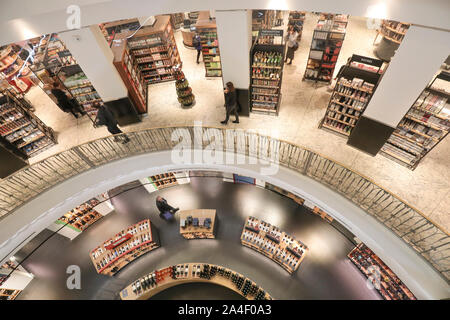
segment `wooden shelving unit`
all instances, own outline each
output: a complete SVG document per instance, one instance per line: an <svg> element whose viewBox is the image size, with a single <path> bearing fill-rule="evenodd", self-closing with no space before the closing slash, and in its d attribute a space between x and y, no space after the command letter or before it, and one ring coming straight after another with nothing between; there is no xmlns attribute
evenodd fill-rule
<svg viewBox="0 0 450 320"><path fill-rule="evenodd" d="M31 112L30 108L24 99L18 99L10 91L0 92L0 143L6 148L18 156L25 160L38 154L56 144L56 138L53 129L47 126Z"/></svg>
<svg viewBox="0 0 450 320"><path fill-rule="evenodd" d="M313 34L313 38L305 72L303 79L327 82L331 82L338 57L345 37L348 20L348 16L346 15L321 14Z"/></svg>
<svg viewBox="0 0 450 320"><path fill-rule="evenodd" d="M172 27L170 23L170 16L157 16L154 26L146 26L142 28L134 34L134 32L127 32L116 35L115 40L119 40L113 44L111 48L114 54L114 64L122 78L139 113L147 113L147 85L152 84L176 80L173 73L173 66L181 63L180 57L173 33ZM133 38L127 38L133 34Z"/></svg>
<svg viewBox="0 0 450 320"><path fill-rule="evenodd" d="M297 27L299 30L298 42L300 42L302 34L303 29L303 25L305 18L306 12L304 11L291 11L289 12L288 23L290 25L297 26Z"/></svg>
<svg viewBox="0 0 450 320"><path fill-rule="evenodd" d="M175 13L170 15L171 19L171 22L173 29L178 29L183 25L184 19L184 13Z"/></svg>
<svg viewBox="0 0 450 320"><path fill-rule="evenodd" d="M15 300L17 297L21 292L21 290L9 289L4 289L0 288L0 300Z"/></svg>
<svg viewBox="0 0 450 320"><path fill-rule="evenodd" d="M281 87L284 63L285 43L275 44L258 44L258 38L262 36L265 37L265 30L261 30L259 35L253 45L251 51L251 65L250 76L251 80L250 95L250 108L251 112L256 112L273 115L278 115L281 101ZM272 32L277 32L282 40L283 34L283 30L268 30Z"/></svg>
<svg viewBox="0 0 450 320"><path fill-rule="evenodd" d="M122 269L128 264L144 254L153 250L159 247L159 237L157 233L157 229L151 223L148 219L137 223L118 233L94 249L90 253L90 257L96 270L99 274L103 274L112 276Z"/></svg>
<svg viewBox="0 0 450 320"><path fill-rule="evenodd" d="M446 72L440 72L424 90L414 103L408 112L398 125L396 129L382 148L381 154L411 169L415 169L422 159L441 141L445 138L450 130L450 73Z"/></svg>
<svg viewBox="0 0 450 320"><path fill-rule="evenodd" d="M133 31L137 30L140 26L138 19L134 18L136 19L127 19L111 22L100 24L99 27L103 33L109 45L111 45L115 37L115 35L124 32Z"/></svg>
<svg viewBox="0 0 450 320"><path fill-rule="evenodd" d="M376 289L385 300L416 300L414 295L381 259L366 246L362 243L360 243L349 253L348 257L366 277L371 278L375 268L381 272L377 278L380 282L379 286L374 285Z"/></svg>
<svg viewBox="0 0 450 320"><path fill-rule="evenodd" d="M380 72L383 61L377 59L353 55L347 63L338 73L336 84L334 88L324 117L321 121L319 128L323 128L344 136L349 136L363 112L366 108L377 87L382 75Z"/></svg>
<svg viewBox="0 0 450 320"><path fill-rule="evenodd" d="M253 41L259 35L259 31L262 29L272 29L276 24L276 10L252 10L252 29Z"/></svg>
<svg viewBox="0 0 450 320"><path fill-rule="evenodd" d="M209 12L207 13L208 19L205 19L204 15L200 15L198 21L197 19L196 27L201 39L203 60L205 67L205 77L222 77L222 72L219 46L217 34L217 29L215 20L209 20Z"/></svg>
<svg viewBox="0 0 450 320"><path fill-rule="evenodd" d="M248 217L244 226L241 236L241 244L248 247L266 256L277 263L291 274L296 271L303 260L308 249L302 242L288 235L280 229L254 217Z"/></svg>
<svg viewBox="0 0 450 320"><path fill-rule="evenodd" d="M406 34L406 33L410 26L410 24L396 21L388 20L383 20L380 29L377 30L377 34L374 40L374 44L375 43L379 35L380 35L386 39L397 44L400 44Z"/></svg>
<svg viewBox="0 0 450 320"><path fill-rule="evenodd" d="M240 294L248 300L272 300L272 297L263 289L250 279L230 269L216 265L201 263L184 263L170 266L156 270L138 279L119 292L121 300L147 300L156 294L168 288L186 283L207 282L216 284L230 289Z"/></svg>
<svg viewBox="0 0 450 320"><path fill-rule="evenodd" d="M179 212L180 222L180 234L185 238L189 240L194 239L215 239L216 223L216 210L212 209L197 209L193 210L185 210Z"/></svg>

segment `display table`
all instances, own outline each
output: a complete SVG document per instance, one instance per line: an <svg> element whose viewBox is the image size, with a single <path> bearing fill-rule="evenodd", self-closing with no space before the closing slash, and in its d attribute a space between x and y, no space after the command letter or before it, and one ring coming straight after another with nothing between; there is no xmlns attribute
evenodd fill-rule
<svg viewBox="0 0 450 320"><path fill-rule="evenodd" d="M159 239L156 228L151 223L148 219L137 223L118 233L114 236L106 241L101 245L91 251L90 256L96 270L99 273L112 276L128 264L142 255L159 247Z"/></svg>
<svg viewBox="0 0 450 320"><path fill-rule="evenodd" d="M194 210L184 210L179 212L180 218L180 233L184 238L189 239L215 239L216 215L216 209L196 209Z"/></svg>
<svg viewBox="0 0 450 320"><path fill-rule="evenodd" d="M122 300L146 300L158 293L164 290L177 285L188 283L209 282L228 288L238 293L249 300L272 300L271 296L251 280L234 271L220 266L200 263L187 263L183 264L171 266L154 271L147 275L140 278L128 286L119 293Z"/></svg>
<svg viewBox="0 0 450 320"><path fill-rule="evenodd" d="M241 235L241 241L242 245L249 247L263 254L277 263L290 273L295 272L304 258L308 248L301 242L281 231L280 229L254 217L248 217Z"/></svg>

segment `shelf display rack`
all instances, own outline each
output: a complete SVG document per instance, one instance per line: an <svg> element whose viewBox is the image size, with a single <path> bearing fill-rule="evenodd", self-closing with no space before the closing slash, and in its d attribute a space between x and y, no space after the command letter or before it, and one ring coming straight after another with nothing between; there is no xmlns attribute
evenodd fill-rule
<svg viewBox="0 0 450 320"><path fill-rule="evenodd" d="M202 55L205 68L205 77L222 77L222 69L220 56L220 52L217 34L217 29L216 25L215 20L204 20L199 18L196 24L196 29L199 35L201 40L202 50Z"/></svg>
<svg viewBox="0 0 450 320"><path fill-rule="evenodd" d="M30 74L29 64L24 58L26 55L25 50L16 44L10 44L12 45L0 46L0 78L4 79L11 86L16 90L21 93L26 93L33 85L33 83L29 77L31 73Z"/></svg>
<svg viewBox="0 0 450 320"><path fill-rule="evenodd" d="M303 79L327 82L331 82L336 64L345 37L348 20L348 15L343 15L321 14L314 31L309 55L306 68Z"/></svg>
<svg viewBox="0 0 450 320"><path fill-rule="evenodd" d="M0 143L12 152L25 160L32 157L56 144L56 138L53 129L45 125L39 118L35 116L25 99L20 99L8 91L0 92Z"/></svg>
<svg viewBox="0 0 450 320"><path fill-rule="evenodd" d="M116 34L115 41L111 47L114 55L114 63L128 90L131 99L135 105L139 113L147 113L147 85L175 80L173 66L181 63L180 57L173 33L172 27L170 23L170 16L156 16L156 21L153 26L145 26L135 33L131 32Z"/></svg>
<svg viewBox="0 0 450 320"><path fill-rule="evenodd" d="M90 252L90 257L95 268L98 273L112 276L131 262L144 254L160 247L157 230L153 224L148 219L139 222L118 233Z"/></svg>
<svg viewBox="0 0 450 320"><path fill-rule="evenodd" d="M303 29L303 25L305 18L306 12L304 11L291 11L289 12L288 23L290 25L297 26L297 27L299 30L299 34L297 39L299 43L300 42L302 34Z"/></svg>
<svg viewBox="0 0 450 320"><path fill-rule="evenodd" d="M0 288L0 300L15 300L20 293L21 293L21 290L9 289Z"/></svg>
<svg viewBox="0 0 450 320"><path fill-rule="evenodd" d="M282 231L278 228L263 221L250 216L247 219L241 235L241 244L263 254L280 265L282 267L291 274L296 271L305 257L308 248L300 241Z"/></svg>
<svg viewBox="0 0 450 320"><path fill-rule="evenodd" d="M386 39L397 44L400 44L406 34L406 33L410 26L410 24L408 23L401 22L389 20L383 20L381 24L380 29L377 30L377 34L374 40L374 44L379 36L380 35Z"/></svg>
<svg viewBox="0 0 450 320"><path fill-rule="evenodd" d="M373 283L374 286L380 294L385 300L417 300L413 294L392 271L379 257L364 244L360 243L348 254L348 258L353 262L364 275L370 279L380 279L380 284ZM379 271L379 276L373 277L372 275L376 272L375 270Z"/></svg>
<svg viewBox="0 0 450 320"><path fill-rule="evenodd" d="M450 73L442 71L433 79L431 83L427 86L416 100L408 112L400 122L397 127L388 140L381 149L381 154L411 169L415 169L422 159L441 141L447 136L450 129Z"/></svg>
<svg viewBox="0 0 450 320"><path fill-rule="evenodd" d="M337 76L336 84L334 88L324 117L320 123L319 128L323 128L344 136L350 136L352 131L360 117L366 108L376 89L382 75L381 73L382 60L355 55L352 55L346 65L342 66Z"/></svg>
<svg viewBox="0 0 450 320"><path fill-rule="evenodd" d="M122 300L145 300L149 299L156 294L171 287L185 283L200 282L208 282L223 286L232 290L249 300L272 300L272 297L263 289L250 279L242 275L227 268L216 265L203 263L184 263L170 266L156 270L138 279L119 292Z"/></svg>
<svg viewBox="0 0 450 320"><path fill-rule="evenodd" d="M30 69L42 83L41 87L56 104L58 100L52 95L51 91L54 82L59 83L61 88L69 94L69 98L74 99L88 115L91 120L95 119L97 111L93 106L94 103L103 104L103 101L81 68L71 54L66 48L63 42L59 39L57 34L49 34L42 39L41 44L36 50L34 61ZM32 42L41 41L36 37Z"/></svg>
<svg viewBox="0 0 450 320"><path fill-rule="evenodd" d="M251 112L256 112L274 115L278 115L281 101L281 86L283 73L285 45L284 43L278 44L258 44L258 38L265 35L265 30L261 30L259 35L253 45L251 51L251 66L250 75L251 79L250 94L250 108ZM272 33L277 31L279 37L283 38L283 30L267 30Z"/></svg>
<svg viewBox="0 0 450 320"><path fill-rule="evenodd" d="M94 223L102 217L104 217L93 208L101 202L97 199L93 198L68 212L63 216L56 221L57 224L67 225L76 231L81 232L85 230Z"/></svg>

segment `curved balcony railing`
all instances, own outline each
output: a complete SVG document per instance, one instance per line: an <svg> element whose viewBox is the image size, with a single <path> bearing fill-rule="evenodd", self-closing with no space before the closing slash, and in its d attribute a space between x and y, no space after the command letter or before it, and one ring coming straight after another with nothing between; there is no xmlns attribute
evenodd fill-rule
<svg viewBox="0 0 450 320"><path fill-rule="evenodd" d="M343 195L382 223L422 256L449 282L450 276L450 236L416 209L362 175L336 162L303 147L255 133L242 131L236 135L229 130L217 128L195 127L166 127L127 133L131 141L126 144L116 143L113 136L92 141L69 149L16 172L0 182L0 220L7 215L13 214L15 209L39 194L64 180L88 170L115 160L145 153L173 149L182 139L187 146L205 147L214 140L221 150L266 160L275 161L280 165L287 167L311 178L327 186Z"/></svg>

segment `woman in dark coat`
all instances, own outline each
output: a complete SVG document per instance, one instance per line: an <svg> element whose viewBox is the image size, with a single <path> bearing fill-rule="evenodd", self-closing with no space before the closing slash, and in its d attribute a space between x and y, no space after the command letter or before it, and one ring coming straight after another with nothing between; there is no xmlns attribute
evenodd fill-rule
<svg viewBox="0 0 450 320"><path fill-rule="evenodd" d="M292 64L292 60L294 59L294 53L298 45L297 39L299 34L296 28L291 27L289 30L287 36L286 34L286 39L287 49L285 61L286 63L288 58L291 60L288 64Z"/></svg>
<svg viewBox="0 0 450 320"><path fill-rule="evenodd" d="M232 82L226 82L226 87L224 91L225 95L226 119L220 122L223 124L227 124L228 121L231 113L234 113L236 119L232 122L235 123L239 123L239 117L238 113L237 100L236 91Z"/></svg>

